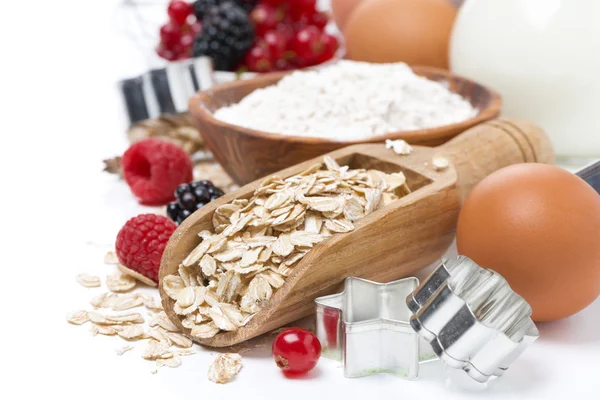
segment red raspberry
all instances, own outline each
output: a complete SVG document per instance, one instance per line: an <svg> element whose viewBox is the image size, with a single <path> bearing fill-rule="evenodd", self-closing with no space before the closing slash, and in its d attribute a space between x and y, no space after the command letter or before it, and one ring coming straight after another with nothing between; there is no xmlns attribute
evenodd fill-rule
<svg viewBox="0 0 600 400"><path fill-rule="evenodd" d="M180 183L189 183L192 179L192 164L190 159L183 149L174 144L158 139L146 139L132 145L124 154L122 158L122 166L124 178L134 195L138 197L143 204L154 205L165 204L174 199L174 191Z"/></svg>
<svg viewBox="0 0 600 400"><path fill-rule="evenodd" d="M158 283L158 273L163 252L169 239L176 228L176 224L166 217L153 214L142 214L131 219L122 227L117 236L116 243L116 253L120 263L126 267L139 273Z"/></svg>

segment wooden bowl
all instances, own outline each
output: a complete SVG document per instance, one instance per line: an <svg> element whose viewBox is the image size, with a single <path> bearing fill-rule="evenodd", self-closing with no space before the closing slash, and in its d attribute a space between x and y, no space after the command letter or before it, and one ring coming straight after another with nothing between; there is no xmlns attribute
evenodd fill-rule
<svg viewBox="0 0 600 400"><path fill-rule="evenodd" d="M190 99L189 111L208 147L225 170L238 184L243 185L285 168L349 145L382 142L386 139L403 139L412 144L432 146L442 144L469 128L499 115L502 101L499 95L493 91L477 83L444 70L430 67L413 67L414 72L431 80L447 83L452 91L465 97L480 112L474 117L459 123L429 129L395 132L359 141L340 141L318 138L311 138L267 133L234 125L215 119L212 113L222 107L236 103L253 91L277 83L286 73L266 74L253 79L237 81L215 86L208 90L198 93Z"/></svg>

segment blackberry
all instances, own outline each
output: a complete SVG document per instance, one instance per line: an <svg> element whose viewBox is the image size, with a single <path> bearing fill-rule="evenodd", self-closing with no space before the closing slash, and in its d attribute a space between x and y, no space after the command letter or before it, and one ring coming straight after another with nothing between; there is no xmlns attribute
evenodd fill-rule
<svg viewBox="0 0 600 400"><path fill-rule="evenodd" d="M237 5L241 7L248 14L255 7L259 0L196 0L193 4L194 13L197 19L201 21L207 13L210 8L218 6L227 1L233 2Z"/></svg>
<svg viewBox="0 0 600 400"><path fill-rule="evenodd" d="M212 57L215 70L230 71L234 70L244 57L248 49L252 46L255 36L254 27L245 11L233 2L229 1L218 5L220 6L210 8L204 16L202 33L196 37L193 49L193 57L206 56Z"/></svg>
<svg viewBox="0 0 600 400"><path fill-rule="evenodd" d="M196 17L200 22L204 17L210 8L219 6L224 0L198 0L193 3L193 10Z"/></svg>
<svg viewBox="0 0 600 400"><path fill-rule="evenodd" d="M167 216L179 225L192 213L208 203L224 195L222 190L214 186L212 182L205 180L179 185L175 191L176 200L170 203L167 207Z"/></svg>

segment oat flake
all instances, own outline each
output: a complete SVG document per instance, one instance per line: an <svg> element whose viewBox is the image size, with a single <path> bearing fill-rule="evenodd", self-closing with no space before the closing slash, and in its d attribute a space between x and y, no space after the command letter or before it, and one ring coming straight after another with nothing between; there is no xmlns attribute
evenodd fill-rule
<svg viewBox="0 0 600 400"><path fill-rule="evenodd" d="M79 283L83 286L88 288L99 287L101 284L99 276L95 276L87 274L78 274L76 278Z"/></svg>
<svg viewBox="0 0 600 400"><path fill-rule="evenodd" d="M218 356L210 367L208 373L208 378L213 382L220 384L228 383L230 381L239 373L242 367L242 358L239 354L231 353L226 353Z"/></svg>
<svg viewBox="0 0 600 400"><path fill-rule="evenodd" d="M133 350L134 348L134 346L128 345L116 349L115 352L116 350L117 355L121 356L122 355L129 351Z"/></svg>
<svg viewBox="0 0 600 400"><path fill-rule="evenodd" d="M108 276L106 282L108 287L110 291L119 293L123 292L127 292L133 289L136 285L136 281L133 277L123 274L113 274Z"/></svg>
<svg viewBox="0 0 600 400"><path fill-rule="evenodd" d="M450 161L446 158L442 156L437 155L432 158L432 164L434 168L436 171L440 171L444 170L449 167L450 163Z"/></svg>
<svg viewBox="0 0 600 400"><path fill-rule="evenodd" d="M67 319L69 323L77 325L81 325L89 321L89 317L87 311L82 310L72 313L68 314Z"/></svg>

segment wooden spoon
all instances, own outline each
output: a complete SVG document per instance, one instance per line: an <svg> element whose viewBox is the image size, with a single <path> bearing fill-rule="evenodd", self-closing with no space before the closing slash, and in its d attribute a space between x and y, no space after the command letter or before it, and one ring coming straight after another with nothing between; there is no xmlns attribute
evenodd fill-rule
<svg viewBox="0 0 600 400"><path fill-rule="evenodd" d="M174 301L167 296L162 285L164 276L177 273L179 264L199 243L198 233L202 230L212 230L212 215L216 208L235 199L251 197L261 181L255 181L206 205L185 220L172 236L163 255L160 272L160 292L164 308L170 319L185 333L201 344L217 347L231 346L274 329L315 312L313 302L316 297L331 294L346 277L353 276L381 282L392 281L406 276L440 258L452 242L461 201L482 178L503 167L520 162L538 162L553 163L554 157L550 143L541 129L529 123L494 120L470 129L444 145L436 148L416 147L411 155L401 156L379 144L353 145L328 154L341 165L348 165L352 168L377 169L388 173L401 171L405 174L412 193L355 222L355 230L345 234L337 234L317 245L294 267L294 271L261 311L245 326L233 332L223 332L210 339L193 338L189 329L184 328L178 315L173 311ZM278 175L285 178L296 174L317 162L323 162L321 157L280 171ZM437 171L431 162L434 156L447 157L451 162L450 167Z"/></svg>

